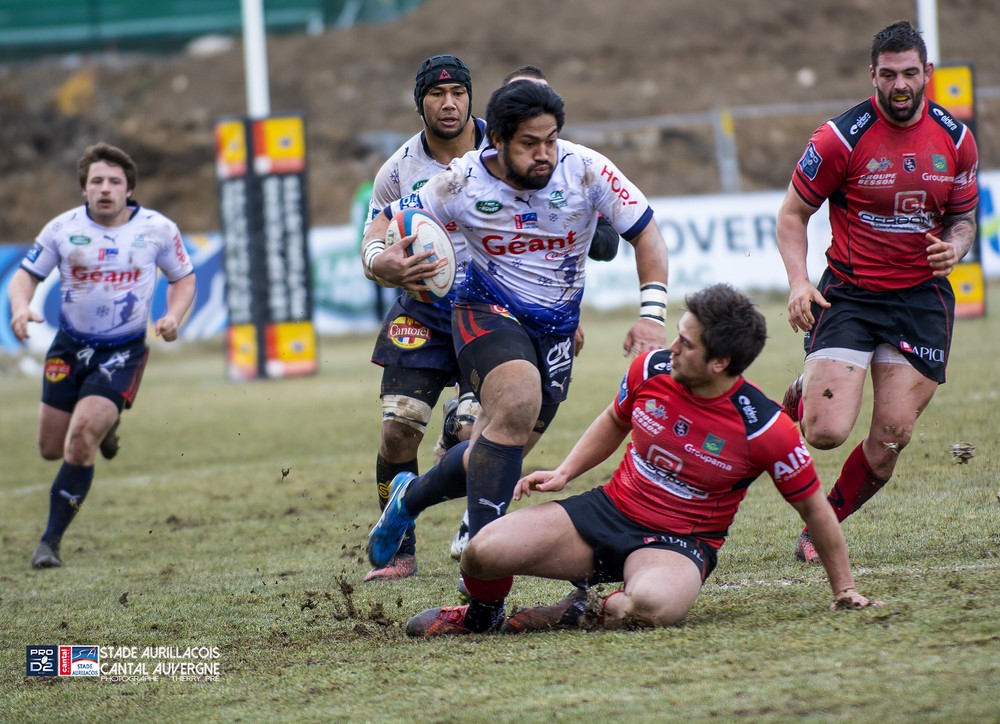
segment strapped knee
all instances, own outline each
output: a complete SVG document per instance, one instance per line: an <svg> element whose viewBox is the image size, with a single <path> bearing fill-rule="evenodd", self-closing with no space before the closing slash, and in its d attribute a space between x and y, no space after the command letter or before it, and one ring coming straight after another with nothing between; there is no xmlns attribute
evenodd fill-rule
<svg viewBox="0 0 1000 724"><path fill-rule="evenodd" d="M425 402L408 396L391 394L385 394L382 398L383 421L393 421L416 430L422 434L426 432L427 425L431 418L432 408Z"/></svg>
<svg viewBox="0 0 1000 724"><path fill-rule="evenodd" d="M455 417L458 425L463 427L472 425L475 421L480 411L480 404L472 392L466 392L460 396L458 405L456 409Z"/></svg>

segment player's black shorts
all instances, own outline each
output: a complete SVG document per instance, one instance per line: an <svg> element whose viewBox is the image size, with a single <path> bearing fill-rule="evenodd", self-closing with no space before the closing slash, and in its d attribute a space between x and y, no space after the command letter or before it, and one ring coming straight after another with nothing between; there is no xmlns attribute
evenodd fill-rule
<svg viewBox="0 0 1000 724"><path fill-rule="evenodd" d="M386 365L383 370L380 393L381 396L394 395L406 397L422 401L432 408L436 405L442 391L447 387L453 386L456 382L454 375L448 372L433 369L407 368ZM468 385L465 383L460 386L460 394L468 391Z"/></svg>
<svg viewBox="0 0 1000 724"><path fill-rule="evenodd" d="M489 372L504 363L515 360L526 360L540 371L542 406L534 431L543 432L555 416L559 406L567 398L574 358L573 338L542 333L523 326L507 309L496 305L477 303L455 303L453 313L453 338L463 377L469 380L477 397L481 394L479 387Z"/></svg>
<svg viewBox="0 0 1000 724"><path fill-rule="evenodd" d="M76 341L60 329L47 353L44 368L42 403L66 412L72 412L78 400L87 396L102 396L115 403L120 411L131 407L138 391L148 356L149 349L143 337L111 348L96 348Z"/></svg>
<svg viewBox="0 0 1000 724"><path fill-rule="evenodd" d="M832 306L827 310L813 303L812 311L816 321L812 330L804 336L804 348L807 355L827 348L843 348L871 353L879 344L887 344L899 351L914 368L927 378L944 383L955 317L955 296L947 278L933 278L916 286L900 290L877 292L862 289L839 279L827 267L817 288Z"/></svg>
<svg viewBox="0 0 1000 724"><path fill-rule="evenodd" d="M691 560L699 569L703 583L717 566L717 550L703 539L695 536L674 534L647 528L632 521L621 512L601 487L565 499L554 501L565 509L578 533L594 550L594 574L588 584L623 581L625 561L631 553L639 549L649 547L677 552Z"/></svg>
<svg viewBox="0 0 1000 724"><path fill-rule="evenodd" d="M384 367L397 367L411 369L436 370L449 374L453 384L458 377L459 369L452 337L451 311L435 304L429 304L413 300L404 294L398 298L389 311L379 332L372 355L372 362Z"/></svg>

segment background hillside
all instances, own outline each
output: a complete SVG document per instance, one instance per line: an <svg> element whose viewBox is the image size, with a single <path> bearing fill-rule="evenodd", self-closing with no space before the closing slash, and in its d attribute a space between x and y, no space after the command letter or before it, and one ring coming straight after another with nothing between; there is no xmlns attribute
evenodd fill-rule
<svg viewBox="0 0 1000 724"><path fill-rule="evenodd" d="M400 133L410 135L420 126L411 101L415 67L430 54L452 52L467 62L474 75L473 111L481 115L490 92L510 69L525 62L541 66L567 102L567 135L605 152L651 196L719 192L712 126L698 115L724 106L745 112L736 115L736 140L744 190L783 189L809 134L821 122L869 94L868 59L871 35L888 21L915 17L915 0L753 0L731 4L688 0L624 3L595 0L506 0L502 3L433 0L397 22L312 35L272 37L268 45L272 110L306 112L312 224L347 223L355 187L372 176ZM215 55L129 56L114 54L0 66L0 241L30 241L47 219L80 200L73 166L84 146L102 138L130 150L140 165L139 201L174 218L187 233L219 229L212 130L218 117L246 113L242 50L237 44ZM940 0L941 60L973 62L980 91L977 135L983 168L1000 168L1000 53L996 52L996 7L993 0ZM674 124L637 124L631 131L595 128L590 124L669 115ZM774 113L776 104L790 104L783 113Z"/></svg>

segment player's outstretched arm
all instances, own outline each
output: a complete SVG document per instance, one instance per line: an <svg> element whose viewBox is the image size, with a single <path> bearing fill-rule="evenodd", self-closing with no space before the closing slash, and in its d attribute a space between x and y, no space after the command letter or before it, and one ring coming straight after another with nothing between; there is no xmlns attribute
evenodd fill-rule
<svg viewBox="0 0 1000 724"><path fill-rule="evenodd" d="M645 352L666 347L666 314L668 267L668 256L666 244L658 226L653 218L642 231L631 242L635 251L636 263L640 286L640 317L627 333L623 345L623 354L637 356Z"/></svg>
<svg viewBox="0 0 1000 724"><path fill-rule="evenodd" d="M835 598L830 610L847 609L860 609L870 605L877 606L883 605L878 601L871 601L857 592L851 571L846 542L839 524L833 511L822 490L818 490L803 500L793 503L807 527L827 574Z"/></svg>
<svg viewBox="0 0 1000 724"><path fill-rule="evenodd" d="M522 494L529 497L532 491L555 492L563 489L570 481L604 461L614 453L631 430L630 424L619 419L611 404L591 424L583 434L567 456L554 471L536 471L521 478L515 488L513 498L518 501Z"/></svg>
<svg viewBox="0 0 1000 724"><path fill-rule="evenodd" d="M39 323L45 320L30 309L30 303L40 282L37 278L23 269L18 269L12 277L9 285L8 294L11 312L10 326L15 336L20 342L24 342L30 336L28 332L28 323L33 322Z"/></svg>
<svg viewBox="0 0 1000 724"><path fill-rule="evenodd" d="M808 247L807 226L809 219L818 209L807 204L798 194L793 185L790 184L777 215L777 242L789 282L788 322L794 331L809 331L815 321L811 309L811 304L815 302L825 308L831 306L809 279L807 264L807 251Z"/></svg>
<svg viewBox="0 0 1000 724"><path fill-rule="evenodd" d="M193 303L196 289L196 276L192 273L168 285L167 292L167 311L155 324L155 334L161 337L167 342L172 342L177 339L181 322Z"/></svg>

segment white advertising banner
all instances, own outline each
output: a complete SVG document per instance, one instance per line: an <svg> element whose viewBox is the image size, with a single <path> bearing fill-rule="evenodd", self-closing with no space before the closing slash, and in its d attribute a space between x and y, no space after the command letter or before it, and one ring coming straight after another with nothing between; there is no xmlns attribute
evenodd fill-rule
<svg viewBox="0 0 1000 724"><path fill-rule="evenodd" d="M786 291L787 283L775 236L776 215L784 192L765 192L745 194L655 198L650 201L669 250L671 299L680 300L686 293L723 281L748 291ZM357 227L353 225L311 228L308 243L313 264L314 325L320 334L374 331L380 322L375 316L375 286L363 276L358 253ZM184 236L196 268L198 292L192 312L181 332L182 339L206 338L222 334L226 327L221 234L216 232ZM631 245L621 241L619 255L611 262L588 262L584 305L603 310L638 305L638 283ZM980 173L980 253L985 278L1000 278L1000 171ZM37 291L33 306L49 321L32 332L30 351L42 353L54 335L59 305L59 286L54 276ZM827 210L823 207L810 220L808 265L812 278L817 281L825 265L824 254L831 238ZM8 319L7 286L29 245L0 245L0 319ZM0 324L0 353L17 353L23 349L5 323ZM159 280L152 311L155 319L165 307L165 281Z"/></svg>

